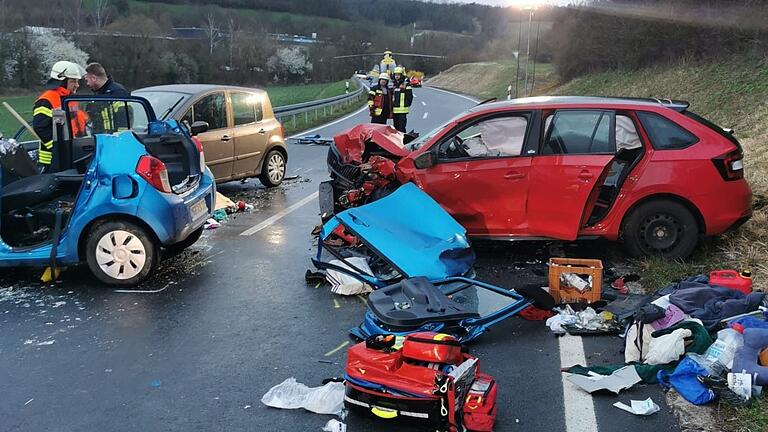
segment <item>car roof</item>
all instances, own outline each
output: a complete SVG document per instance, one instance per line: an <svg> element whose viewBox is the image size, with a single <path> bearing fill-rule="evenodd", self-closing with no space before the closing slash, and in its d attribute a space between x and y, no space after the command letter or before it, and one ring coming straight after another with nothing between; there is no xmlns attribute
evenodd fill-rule
<svg viewBox="0 0 768 432"><path fill-rule="evenodd" d="M261 89L235 86L211 84L172 84L170 85L162 85L142 88L134 91L133 93L138 93L146 91L161 91L182 93L190 95L198 94L216 90L235 90L256 93L267 93Z"/></svg>
<svg viewBox="0 0 768 432"><path fill-rule="evenodd" d="M685 111L689 107L689 103L685 101L665 99L637 98L621 97L585 96L537 96L533 97L521 98L504 101L482 103L470 110L472 112L508 108L539 107L556 106L560 107L569 105L576 106L592 105L596 107L605 106L627 105L635 107L666 107L679 112Z"/></svg>

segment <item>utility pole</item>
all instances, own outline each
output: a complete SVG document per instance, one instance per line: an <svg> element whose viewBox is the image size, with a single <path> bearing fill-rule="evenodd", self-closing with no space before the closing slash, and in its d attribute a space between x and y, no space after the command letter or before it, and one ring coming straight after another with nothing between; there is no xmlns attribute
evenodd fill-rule
<svg viewBox="0 0 768 432"><path fill-rule="evenodd" d="M527 90L528 82L528 72L530 57L530 42L531 36L532 18L534 11L533 7L529 9L527 9L529 13L528 27L527 48L525 67L524 89L523 90L524 96L528 96Z"/></svg>
<svg viewBox="0 0 768 432"><path fill-rule="evenodd" d="M522 15L520 15L518 22L518 39L517 50L516 61L517 61L515 81L515 98L519 97L518 96L519 69L520 65L520 47L521 43L522 21Z"/></svg>
<svg viewBox="0 0 768 432"><path fill-rule="evenodd" d="M533 62L532 80L530 94L532 95L534 90L536 75L536 61L538 52L539 42L539 35L540 31L541 17L537 15L537 25L536 40L536 44L534 49Z"/></svg>

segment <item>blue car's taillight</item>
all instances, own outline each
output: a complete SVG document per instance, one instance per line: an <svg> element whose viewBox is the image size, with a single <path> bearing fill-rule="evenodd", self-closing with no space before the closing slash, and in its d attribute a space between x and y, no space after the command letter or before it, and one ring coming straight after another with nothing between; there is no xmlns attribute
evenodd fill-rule
<svg viewBox="0 0 768 432"><path fill-rule="evenodd" d="M148 155L145 155L140 158L136 168L136 173L156 189L159 191L167 193L171 193L171 187L166 166L163 162L156 158Z"/></svg>

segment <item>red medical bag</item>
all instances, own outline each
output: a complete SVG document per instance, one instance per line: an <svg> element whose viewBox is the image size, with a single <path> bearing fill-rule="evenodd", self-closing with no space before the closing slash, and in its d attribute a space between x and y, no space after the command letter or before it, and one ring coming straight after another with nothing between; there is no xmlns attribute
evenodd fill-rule
<svg viewBox="0 0 768 432"><path fill-rule="evenodd" d="M463 359L461 345L457 339L453 336L441 333L427 332L417 332L412 334L407 335L403 344L402 355L406 358L414 360L433 363L456 364L460 363Z"/></svg>
<svg viewBox="0 0 768 432"><path fill-rule="evenodd" d="M468 430L476 432L489 432L493 430L497 412L496 411L497 387L495 381L491 376L481 373L477 373L476 378L471 387L467 395L463 408L463 417L464 425Z"/></svg>
<svg viewBox="0 0 768 432"><path fill-rule="evenodd" d="M383 419L402 420L428 425L435 430L454 432L462 431L465 425L470 431L490 431L495 417L495 384L489 376L479 373L477 359L461 351L461 347L452 343L455 339L450 336L424 332L411 335L389 347L361 343L349 348L345 373L346 383L345 402L346 408L362 410ZM463 423L469 409L470 422L480 428L475 429ZM472 409L466 407L466 403L471 404ZM442 340L446 343L433 343Z"/></svg>

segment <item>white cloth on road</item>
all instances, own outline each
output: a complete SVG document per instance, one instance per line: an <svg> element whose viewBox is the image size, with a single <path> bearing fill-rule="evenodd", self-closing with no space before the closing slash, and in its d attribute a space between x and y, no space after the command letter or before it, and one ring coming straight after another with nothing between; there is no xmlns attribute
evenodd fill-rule
<svg viewBox="0 0 768 432"><path fill-rule="evenodd" d="M684 339L692 336L692 331L688 329L680 329L675 330L671 333L651 339L648 353L645 359L645 364L656 365L660 365L670 363L679 359L685 352L685 344Z"/></svg>
<svg viewBox="0 0 768 432"><path fill-rule="evenodd" d="M345 388L344 384L339 382L330 382L321 387L310 388L303 384L298 382L292 377L273 387L263 396L261 400L265 405L276 408L287 409L294 409L303 408L314 413L337 415L341 413L343 408Z"/></svg>

